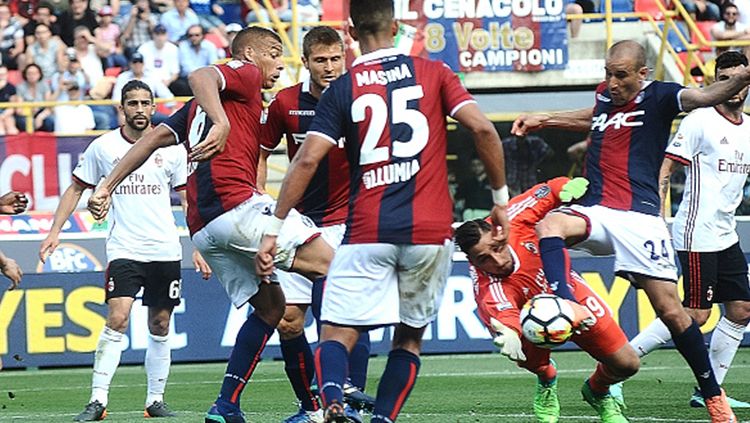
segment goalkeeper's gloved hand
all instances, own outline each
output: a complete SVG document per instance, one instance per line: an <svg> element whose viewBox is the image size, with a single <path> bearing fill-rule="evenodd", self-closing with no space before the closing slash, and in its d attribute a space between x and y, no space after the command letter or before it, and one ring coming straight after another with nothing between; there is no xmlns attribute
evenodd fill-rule
<svg viewBox="0 0 750 423"><path fill-rule="evenodd" d="M596 324L597 320L594 314L586 307L576 302L564 299L573 310L574 314L573 324L573 328L577 334L588 330Z"/></svg>
<svg viewBox="0 0 750 423"><path fill-rule="evenodd" d="M519 335L512 329L504 325L497 320L491 317L490 322L495 334L493 338L493 342L500 350L501 354L516 362L525 361L526 357L522 350L522 344Z"/></svg>
<svg viewBox="0 0 750 423"><path fill-rule="evenodd" d="M580 177L575 178L571 179L566 183L564 184L562 189L559 194L559 197L562 202L570 202L580 198L586 193L589 182L586 178Z"/></svg>

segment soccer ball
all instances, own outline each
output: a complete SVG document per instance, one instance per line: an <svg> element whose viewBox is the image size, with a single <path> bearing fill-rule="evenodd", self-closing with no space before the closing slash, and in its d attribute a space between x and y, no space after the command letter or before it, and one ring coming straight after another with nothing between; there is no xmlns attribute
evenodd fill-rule
<svg viewBox="0 0 750 423"><path fill-rule="evenodd" d="M557 296L549 294L539 294L530 299L523 307L520 314L520 319L523 336L530 342L540 347L547 348L553 348L563 344L572 336L573 332L574 311L567 302Z"/></svg>

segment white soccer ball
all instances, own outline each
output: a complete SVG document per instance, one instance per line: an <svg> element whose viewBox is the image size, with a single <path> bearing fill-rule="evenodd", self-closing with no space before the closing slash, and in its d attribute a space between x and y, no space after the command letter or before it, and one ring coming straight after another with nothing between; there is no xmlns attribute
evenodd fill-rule
<svg viewBox="0 0 750 423"><path fill-rule="evenodd" d="M528 301L523 307L520 314L520 319L523 336L530 342L540 347L547 348L553 348L563 344L573 335L574 312L568 303L558 296L547 294L539 294Z"/></svg>

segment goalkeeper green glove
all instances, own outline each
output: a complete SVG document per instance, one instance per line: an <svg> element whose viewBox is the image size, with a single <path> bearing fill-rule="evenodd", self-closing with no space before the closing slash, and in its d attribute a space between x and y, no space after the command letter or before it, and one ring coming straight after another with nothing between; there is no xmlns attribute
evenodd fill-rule
<svg viewBox="0 0 750 423"><path fill-rule="evenodd" d="M490 318L490 322L495 334L493 338L493 342L500 350L501 354L516 362L525 361L526 357L522 350L522 344L519 335L512 329L504 325L494 318Z"/></svg>
<svg viewBox="0 0 750 423"><path fill-rule="evenodd" d="M562 202L570 202L580 198L586 193L589 182L586 178L581 177L577 177L568 181L563 187L559 194L559 197Z"/></svg>

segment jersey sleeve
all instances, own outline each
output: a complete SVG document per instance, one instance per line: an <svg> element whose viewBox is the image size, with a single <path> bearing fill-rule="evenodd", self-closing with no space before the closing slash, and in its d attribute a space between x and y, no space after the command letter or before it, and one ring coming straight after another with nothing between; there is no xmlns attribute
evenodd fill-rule
<svg viewBox="0 0 750 423"><path fill-rule="evenodd" d="M175 149L175 156L171 173L170 184L175 191L186 190L187 178L187 151L181 147L170 147Z"/></svg>
<svg viewBox="0 0 750 423"><path fill-rule="evenodd" d="M348 109L341 105L345 103L343 100L345 84L349 84L350 78L348 75L334 81L323 93L316 109L316 114L308 130L308 134L312 134L321 136L325 138L335 145L338 145L338 140L344 136L344 122L349 115Z"/></svg>
<svg viewBox="0 0 750 423"><path fill-rule="evenodd" d="M682 110L682 106L680 100L680 94L684 87L680 84L669 82L653 82L658 84L656 92L657 96L658 109L663 116L671 120L679 114Z"/></svg>
<svg viewBox="0 0 750 423"><path fill-rule="evenodd" d="M161 123L172 132L175 138L175 143L178 144L183 143L187 141L189 113L192 105L193 99L192 99L185 103L182 107L163 122Z"/></svg>
<svg viewBox="0 0 750 423"><path fill-rule="evenodd" d="M460 108L469 103L475 103L474 99L461 83L457 75L450 70L447 65L443 64L439 67L441 75L441 95L444 114L452 117Z"/></svg>
<svg viewBox="0 0 750 423"><path fill-rule="evenodd" d="M570 180L566 177L558 177L546 182L538 184L521 194L510 200L508 207L508 214L513 223L517 222L534 227L548 212L558 207L562 204L559 197L562 187Z"/></svg>
<svg viewBox="0 0 750 423"><path fill-rule="evenodd" d="M221 94L238 101L249 101L255 97L259 97L262 86L262 76L260 70L254 65L236 60L232 60L224 64L212 65L218 72L222 80Z"/></svg>
<svg viewBox="0 0 750 423"><path fill-rule="evenodd" d="M477 305L477 309L480 319L492 334L493 330L490 321L493 318L520 334L521 333L520 322L520 307L523 303L523 296L513 285L505 285L498 279L491 278L485 273L470 264L470 274L475 287L475 300Z"/></svg>
<svg viewBox="0 0 750 423"><path fill-rule="evenodd" d="M268 151L273 151L279 144L284 131L284 112L281 104L282 102L277 95L268 106L265 121L261 126L261 148Z"/></svg>
<svg viewBox="0 0 750 423"><path fill-rule="evenodd" d="M668 145L666 149L666 157L685 165L690 164L693 156L698 152L699 142L702 137L703 127L703 123L697 114L700 109L685 117L680 124L677 132Z"/></svg>
<svg viewBox="0 0 750 423"><path fill-rule="evenodd" d="M99 143L95 141L90 144L82 154L73 172L73 178L79 185L93 189L104 176L106 176L99 166L98 153L99 155Z"/></svg>

